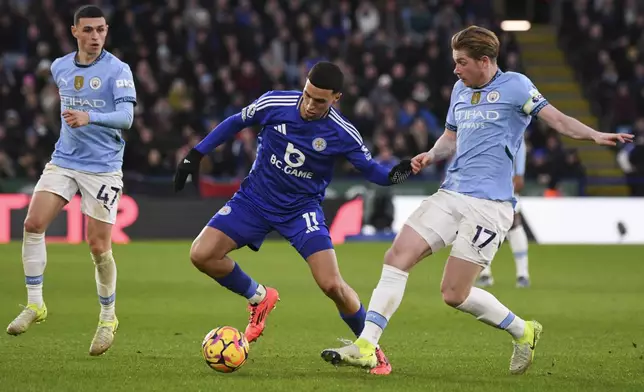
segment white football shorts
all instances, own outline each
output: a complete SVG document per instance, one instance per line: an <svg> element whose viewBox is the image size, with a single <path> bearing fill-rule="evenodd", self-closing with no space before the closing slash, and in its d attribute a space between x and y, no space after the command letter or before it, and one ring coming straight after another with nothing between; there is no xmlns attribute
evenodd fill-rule
<svg viewBox="0 0 644 392"><path fill-rule="evenodd" d="M79 190L81 194L81 211L86 215L97 220L111 224L115 223L118 210L118 205L122 192L123 184L121 171L109 173L92 173L63 168L48 162L33 192L44 191L57 194L69 202Z"/></svg>
<svg viewBox="0 0 644 392"><path fill-rule="evenodd" d="M452 245L451 256L463 259L485 267L490 264L512 225L514 214L514 210L511 202L504 202L481 199L446 190L441 189L437 192L423 201L419 207L411 214L405 224L409 226L425 239L434 253L446 246Z"/></svg>

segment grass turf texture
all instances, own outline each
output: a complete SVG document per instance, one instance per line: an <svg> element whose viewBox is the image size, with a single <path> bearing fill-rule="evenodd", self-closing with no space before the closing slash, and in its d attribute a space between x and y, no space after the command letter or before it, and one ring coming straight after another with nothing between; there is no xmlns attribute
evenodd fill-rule
<svg viewBox="0 0 644 392"><path fill-rule="evenodd" d="M200 343L207 332L216 326L231 325L243 330L247 322L246 301L225 290L192 267L188 259L189 242L152 242L115 246L114 254L118 265L117 312L121 325L113 348L104 356L92 359L87 352L96 326L99 310L92 263L86 246L49 245L44 291L50 318L19 337L0 335L0 391L218 391L320 391L331 390L364 391L418 390L427 391L644 391L644 246L530 246L530 258L533 287L526 290L514 289L514 265L508 246L501 248L493 266L496 285L490 290L518 315L543 322L544 331L533 367L525 376L509 376L508 369L512 338L442 304L439 287L446 251L423 261L412 272L402 306L394 316L381 342L395 369L390 377L375 377L355 368L335 368L318 357L321 349L338 346L337 337L353 338L332 304L315 285L306 265L286 242L267 242L258 254L245 249L232 255L255 280L279 288L282 300L269 319L265 335L251 347L249 362L235 374L219 374L208 368L200 354ZM381 273L381 261L388 244L349 244L336 248L342 272L366 305ZM0 246L0 318L3 328L21 311L17 305L26 301L19 242Z"/></svg>

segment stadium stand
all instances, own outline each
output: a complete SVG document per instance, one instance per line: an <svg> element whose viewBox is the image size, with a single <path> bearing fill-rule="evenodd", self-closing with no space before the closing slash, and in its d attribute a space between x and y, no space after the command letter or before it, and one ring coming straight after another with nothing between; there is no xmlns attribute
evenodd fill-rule
<svg viewBox="0 0 644 392"><path fill-rule="evenodd" d="M614 189L621 189L620 194L644 195L644 118L642 114L644 107L644 64L642 54L644 50L644 5L641 1L633 0L616 1L612 0L576 0L563 2L562 22L559 29L559 42L566 53L569 63L576 72L577 79L583 88L583 92L590 102L590 109L597 118L602 129L623 132L632 132L636 134L636 143L624 146L617 155L617 161L612 153L607 156L599 150L587 155L590 161L588 165L589 177L594 176L598 185L612 185Z"/></svg>
<svg viewBox="0 0 644 392"><path fill-rule="evenodd" d="M502 40L501 68L525 72L518 41L513 34L503 32L491 14L490 0L426 1L314 1L299 0L254 2L249 0L173 1L97 1L109 14L110 29L107 49L132 66L139 96L133 128L128 133L124 168L126 179L170 178L178 158L221 120L239 110L267 89L300 89L307 69L319 59L330 59L342 65L348 79L339 109L356 125L378 159L392 162L430 148L442 131L454 77L449 38L453 32L473 22L494 29ZM81 1L9 1L0 15L0 142L0 178L37 179L52 150L60 126L58 93L48 71L52 59L74 50L75 43L69 31L73 11ZM528 177L545 185L567 178L579 179L585 176L577 151L563 146L555 134L535 122L528 132ZM242 178L250 169L256 149L255 130L248 129L212 153L202 166L203 172L221 181ZM429 169L424 177L440 179L442 167ZM347 164L338 165L338 177L353 175ZM136 192L146 192L145 187L136 187Z"/></svg>

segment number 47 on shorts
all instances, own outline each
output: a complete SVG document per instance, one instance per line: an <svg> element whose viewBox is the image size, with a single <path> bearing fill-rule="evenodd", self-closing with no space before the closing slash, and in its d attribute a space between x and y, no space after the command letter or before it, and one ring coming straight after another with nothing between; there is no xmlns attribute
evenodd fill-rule
<svg viewBox="0 0 644 392"><path fill-rule="evenodd" d="M110 202L110 193L107 189L107 185L102 185L98 192L96 196L97 199L103 201L105 208L110 209L115 203L121 189L117 187L113 186L112 185L109 189L114 192Z"/></svg>

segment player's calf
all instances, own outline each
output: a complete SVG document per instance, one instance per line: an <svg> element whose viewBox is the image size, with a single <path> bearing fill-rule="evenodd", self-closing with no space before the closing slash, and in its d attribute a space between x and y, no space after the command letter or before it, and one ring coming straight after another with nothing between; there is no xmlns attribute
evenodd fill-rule
<svg viewBox="0 0 644 392"><path fill-rule="evenodd" d="M340 277L332 277L318 282L319 287L327 297L334 301L339 311L343 314L347 315L356 313L361 306L357 293Z"/></svg>

